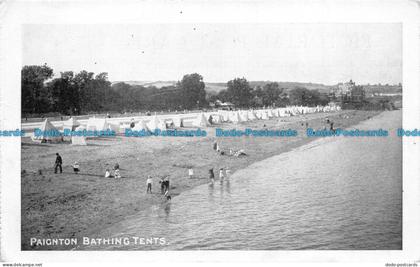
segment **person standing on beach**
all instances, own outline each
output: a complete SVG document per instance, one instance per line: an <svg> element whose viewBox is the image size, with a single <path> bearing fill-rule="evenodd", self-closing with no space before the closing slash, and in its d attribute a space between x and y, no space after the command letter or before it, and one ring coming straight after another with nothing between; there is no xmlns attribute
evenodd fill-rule
<svg viewBox="0 0 420 267"><path fill-rule="evenodd" d="M78 162L76 160L75 163L73 165L73 169L75 174L78 174L79 170L80 167Z"/></svg>
<svg viewBox="0 0 420 267"><path fill-rule="evenodd" d="M332 121L330 121L330 131L334 132L335 134L334 126L333 128L334 122Z"/></svg>
<svg viewBox="0 0 420 267"><path fill-rule="evenodd" d="M165 182L163 177L161 177L159 182L161 186L161 194L163 195L165 192L165 186L166 188Z"/></svg>
<svg viewBox="0 0 420 267"><path fill-rule="evenodd" d="M225 176L224 173L224 169L222 168L220 168L219 173L220 183L222 184L224 180Z"/></svg>
<svg viewBox="0 0 420 267"><path fill-rule="evenodd" d="M147 193L149 193L149 190L151 194L152 192L152 177L149 175L146 182L147 182Z"/></svg>
<svg viewBox="0 0 420 267"><path fill-rule="evenodd" d="M62 173L62 159L60 155L58 154L60 153L56 153L55 168L55 173L57 173L57 169L59 168L60 169L60 173Z"/></svg>
<svg viewBox="0 0 420 267"><path fill-rule="evenodd" d="M209 178L212 184L214 184L215 180L215 178L213 168L209 169Z"/></svg>
<svg viewBox="0 0 420 267"><path fill-rule="evenodd" d="M218 144L217 141L214 141L213 146L213 150L217 151Z"/></svg>

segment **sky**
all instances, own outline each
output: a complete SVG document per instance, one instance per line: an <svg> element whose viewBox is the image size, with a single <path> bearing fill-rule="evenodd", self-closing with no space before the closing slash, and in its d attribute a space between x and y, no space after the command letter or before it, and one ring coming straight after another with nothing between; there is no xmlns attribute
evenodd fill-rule
<svg viewBox="0 0 420 267"><path fill-rule="evenodd" d="M56 76L63 71L77 71L107 72L110 81L174 81L182 79L183 75L196 72L202 75L205 82L226 82L237 77L244 77L250 81L278 81L322 83L328 86L353 79L357 84L396 84L402 82L402 28L400 23L358 24L353 23L307 24L247 24L243 23L231 24L183 24L78 25L57 25L31 24L23 27L22 65L41 65L45 63L52 67Z"/></svg>

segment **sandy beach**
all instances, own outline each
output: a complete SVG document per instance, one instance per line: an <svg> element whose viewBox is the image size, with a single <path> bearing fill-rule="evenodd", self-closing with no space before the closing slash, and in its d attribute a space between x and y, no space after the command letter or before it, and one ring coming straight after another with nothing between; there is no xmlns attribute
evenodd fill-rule
<svg viewBox="0 0 420 267"><path fill-rule="evenodd" d="M222 167L228 167L234 172L264 159L286 152L315 140L305 136L305 121L314 129L326 128L325 117L331 118L335 128L349 127L377 115L379 111L346 111L331 113L319 113L283 118L253 121L237 124L221 124L204 129L208 132L208 137L163 137L129 138L120 136L113 138L89 139L88 146L82 147L65 144L34 144L28 139L22 139L21 156L22 186L22 250L38 249L29 245L30 237L47 238L70 238L91 235L122 220L128 216L139 213L153 205L159 204L164 201L159 188L159 177L170 175L171 192L172 198L189 189L208 182L208 171L211 167L217 170ZM215 128L230 129L298 129L298 137L230 137L216 138L223 151L244 149L248 156L238 158L217 153L211 148L215 139ZM104 178L105 169L113 167L115 163L119 163L122 179L117 180ZM53 168L57 151L63 157L63 174L54 174ZM153 194L146 194L146 179L149 174L153 176ZM81 171L78 175L74 174L71 165L75 161L79 162ZM194 179L188 179L188 170L191 166L194 170ZM70 249L54 247L51 249Z"/></svg>

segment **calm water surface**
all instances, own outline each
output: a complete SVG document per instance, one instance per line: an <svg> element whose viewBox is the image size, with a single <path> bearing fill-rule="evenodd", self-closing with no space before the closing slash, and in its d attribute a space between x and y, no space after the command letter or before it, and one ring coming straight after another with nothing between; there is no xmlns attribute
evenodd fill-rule
<svg viewBox="0 0 420 267"><path fill-rule="evenodd" d="M136 215L106 230L108 237L164 237L169 244L162 246L123 246L87 247L83 249L166 249L173 250L228 249L244 250L253 249L275 250L290 249L402 249L402 140L395 135L395 129L401 126L401 111L383 112L380 116L364 122L353 128L366 129L390 129L390 137L345 138L341 137L323 138L290 152L279 155L257 163L233 174L229 182L217 183L213 186L205 185L197 187L174 198L170 204L164 204L150 208L146 214Z"/></svg>

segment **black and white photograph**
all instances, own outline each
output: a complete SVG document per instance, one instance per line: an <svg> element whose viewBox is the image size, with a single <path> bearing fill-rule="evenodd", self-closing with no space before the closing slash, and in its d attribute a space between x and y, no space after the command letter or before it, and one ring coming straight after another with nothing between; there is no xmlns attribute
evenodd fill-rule
<svg viewBox="0 0 420 267"><path fill-rule="evenodd" d="M16 204L12 215L20 219L14 231L18 251L32 253L59 251L64 253L116 251L159 252L241 251L298 252L385 252L400 256L398 261L383 258L380 266L417 266L419 258L401 257L410 244L405 238L405 231L419 232L413 224L418 218L418 212L411 215L415 218L406 228L408 210L418 206L418 183L408 184L406 167L418 167L418 154L406 152L418 150L420 128L413 112L418 112L418 101L407 95L415 82L406 74L412 66L405 62L407 31L405 21L270 21L251 19L245 21L184 19L189 9L168 8L177 19L156 18L148 21L86 22L46 17L46 22L31 20L20 25L16 50L21 51L12 71L18 74L12 103L2 100L2 118L10 105L18 105L18 113L9 118L17 128L1 125L1 140L7 149L0 160L13 167L1 169L2 180L11 171L18 173ZM6 151L18 155L16 164L8 161ZM7 188L2 183L2 194Z"/></svg>
<svg viewBox="0 0 420 267"><path fill-rule="evenodd" d="M25 25L23 38L22 95L22 129L34 134L22 139L22 249L160 249L183 250L206 249L402 249L402 217L402 142L395 132L402 127L401 24L159 24L147 25ZM362 133L349 137L340 132L350 130ZM379 132L388 131L387 137Z"/></svg>

